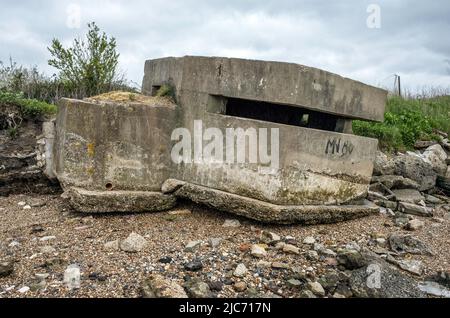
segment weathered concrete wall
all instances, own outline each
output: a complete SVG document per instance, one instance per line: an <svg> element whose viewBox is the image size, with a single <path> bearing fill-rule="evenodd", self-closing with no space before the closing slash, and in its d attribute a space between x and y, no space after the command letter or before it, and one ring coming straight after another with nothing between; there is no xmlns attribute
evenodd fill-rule
<svg viewBox="0 0 450 318"><path fill-rule="evenodd" d="M54 151L55 172L63 187L79 187L89 190L113 190L159 191L163 182L170 177L171 166L170 153L170 135L175 123L175 106L131 104L127 105L117 104L97 104L92 102L63 99L59 104L59 110L57 120L57 134Z"/></svg>

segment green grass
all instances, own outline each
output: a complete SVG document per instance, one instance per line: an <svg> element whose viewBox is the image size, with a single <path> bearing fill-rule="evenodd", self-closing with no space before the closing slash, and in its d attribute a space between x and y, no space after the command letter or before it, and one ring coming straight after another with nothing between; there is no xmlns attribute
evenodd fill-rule
<svg viewBox="0 0 450 318"><path fill-rule="evenodd" d="M405 99L398 97L391 97L388 101L385 115L385 119L383 123L377 123L358 121L353 121L353 131L357 135L380 139L380 149L390 151L400 151L413 149L414 143L418 140L438 140L437 130L450 134L450 96L442 96L440 97L417 99Z"/></svg>
<svg viewBox="0 0 450 318"><path fill-rule="evenodd" d="M35 118L43 116L55 114L58 108L55 105L33 99L28 99L24 98L22 94L14 93L0 90L0 105L12 105L18 106L24 118Z"/></svg>

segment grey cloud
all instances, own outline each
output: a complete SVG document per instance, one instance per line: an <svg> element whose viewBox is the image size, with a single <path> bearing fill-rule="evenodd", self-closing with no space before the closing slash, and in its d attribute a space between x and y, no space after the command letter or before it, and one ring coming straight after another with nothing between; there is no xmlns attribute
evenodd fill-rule
<svg viewBox="0 0 450 318"><path fill-rule="evenodd" d="M179 56L188 54L226 56L295 62L321 68L374 85L393 86L389 77L395 73L401 75L405 86L413 88L431 84L450 87L449 65L450 55L450 43L447 39L450 29L450 5L448 1L361 0L335 1L277 1L273 0L227 1L177 1L111 0L37 1L29 0L12 2L0 0L0 60L6 60L10 54L19 62L26 65L37 65L50 74L56 71L45 64L49 56L46 47L55 36L69 43L74 37L84 34L87 22L96 21L107 33L116 37L121 55L121 67L133 81L140 83L145 59L170 55ZM82 11L82 29L70 29L66 27L67 6L72 3L79 4ZM366 27L367 6L372 3L379 4L381 9L381 29L370 29Z"/></svg>

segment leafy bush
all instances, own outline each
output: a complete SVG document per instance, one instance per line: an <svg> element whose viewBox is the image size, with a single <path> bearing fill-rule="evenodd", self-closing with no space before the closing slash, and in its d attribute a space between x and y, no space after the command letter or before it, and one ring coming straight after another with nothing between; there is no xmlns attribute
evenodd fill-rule
<svg viewBox="0 0 450 318"><path fill-rule="evenodd" d="M55 76L50 77L42 73L35 67L28 68L19 65L11 59L9 64L5 64L0 61L0 90L18 93L22 93L24 98L41 100L51 104L56 103L59 99L63 97L81 99L87 97L84 86L77 86L66 80ZM111 90L117 90L134 92L137 91L126 82L122 82L116 82L111 85Z"/></svg>
<svg viewBox="0 0 450 318"><path fill-rule="evenodd" d="M353 121L353 128L355 134L379 139L381 148L389 151L412 149L417 140L438 140L437 130L450 133L450 96L441 96L443 97L405 99L398 97L393 97L389 98L385 118L383 123L376 123L357 121Z"/></svg>
<svg viewBox="0 0 450 318"><path fill-rule="evenodd" d="M68 82L74 87L81 89L86 97L89 97L113 90L115 86L124 84L124 79L118 73L119 54L116 50L116 41L114 37L109 38L105 33L101 33L99 27L93 22L88 24L89 30L85 39L75 39L71 47L65 49L59 39L53 39L51 47L48 48L53 58L48 61L48 64L56 68L60 71L60 79L64 82Z"/></svg>
<svg viewBox="0 0 450 318"><path fill-rule="evenodd" d="M22 117L27 118L34 118L47 115L56 114L57 108L55 105L33 99L27 99L23 97L23 94L14 93L0 90L0 105L6 105L17 106L21 113Z"/></svg>

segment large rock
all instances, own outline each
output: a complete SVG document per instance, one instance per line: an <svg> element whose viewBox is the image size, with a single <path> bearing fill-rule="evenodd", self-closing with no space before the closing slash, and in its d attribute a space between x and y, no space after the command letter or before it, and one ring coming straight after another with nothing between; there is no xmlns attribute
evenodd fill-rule
<svg viewBox="0 0 450 318"><path fill-rule="evenodd" d="M436 183L437 174L434 170L432 165L428 162L424 160L421 156L411 152L407 152L406 154L395 157L393 160L395 167L395 174L400 175L409 179L413 180L419 184L419 190L422 191L428 190L434 187Z"/></svg>
<svg viewBox="0 0 450 318"><path fill-rule="evenodd" d="M415 204L425 200L425 199L419 191L412 189L401 189L397 190L392 190L395 195L397 201Z"/></svg>
<svg viewBox="0 0 450 318"><path fill-rule="evenodd" d="M381 183L386 187L389 189L418 189L421 187L420 186L416 181L396 175L383 175L381 176L375 176L371 179L373 183L377 182Z"/></svg>
<svg viewBox="0 0 450 318"><path fill-rule="evenodd" d="M404 254L408 253L410 254L427 255L431 255L433 254L427 245L418 239L410 235L406 235L394 233L389 236L389 242L391 250L399 254Z"/></svg>
<svg viewBox="0 0 450 318"><path fill-rule="evenodd" d="M376 156L374 163L374 168L373 175L377 176L384 175L390 175L394 174L395 169L395 165L393 161L388 158L383 152L379 151L377 151Z"/></svg>
<svg viewBox="0 0 450 318"><path fill-rule="evenodd" d="M447 156L447 155L443 148L438 144L428 147L422 155L425 161L429 162L432 166L435 172L439 175L443 176L446 174L447 168L446 162Z"/></svg>
<svg viewBox="0 0 450 318"><path fill-rule="evenodd" d="M352 272L349 282L350 287L355 297L362 298L421 298L426 297L426 294L418 288L418 284L415 280L404 274L394 267L381 260L377 259L366 266Z"/></svg>
<svg viewBox="0 0 450 318"><path fill-rule="evenodd" d="M428 281L421 284L419 286L420 290L432 296L450 298L450 290L447 289L439 284L435 282L432 282Z"/></svg>
<svg viewBox="0 0 450 318"><path fill-rule="evenodd" d="M409 203L405 202L400 202L398 206L398 210L403 213L408 214L426 217L432 217L433 215L433 210L429 208L419 205Z"/></svg>
<svg viewBox="0 0 450 318"><path fill-rule="evenodd" d="M153 275L146 279L143 283L141 287L142 293L143 298L188 298L188 296L182 287L174 281L166 279L160 275Z"/></svg>
<svg viewBox="0 0 450 318"><path fill-rule="evenodd" d="M422 275L423 271L423 266L421 261L415 260L401 260L397 262L399 267L404 270L411 273L419 276Z"/></svg>

